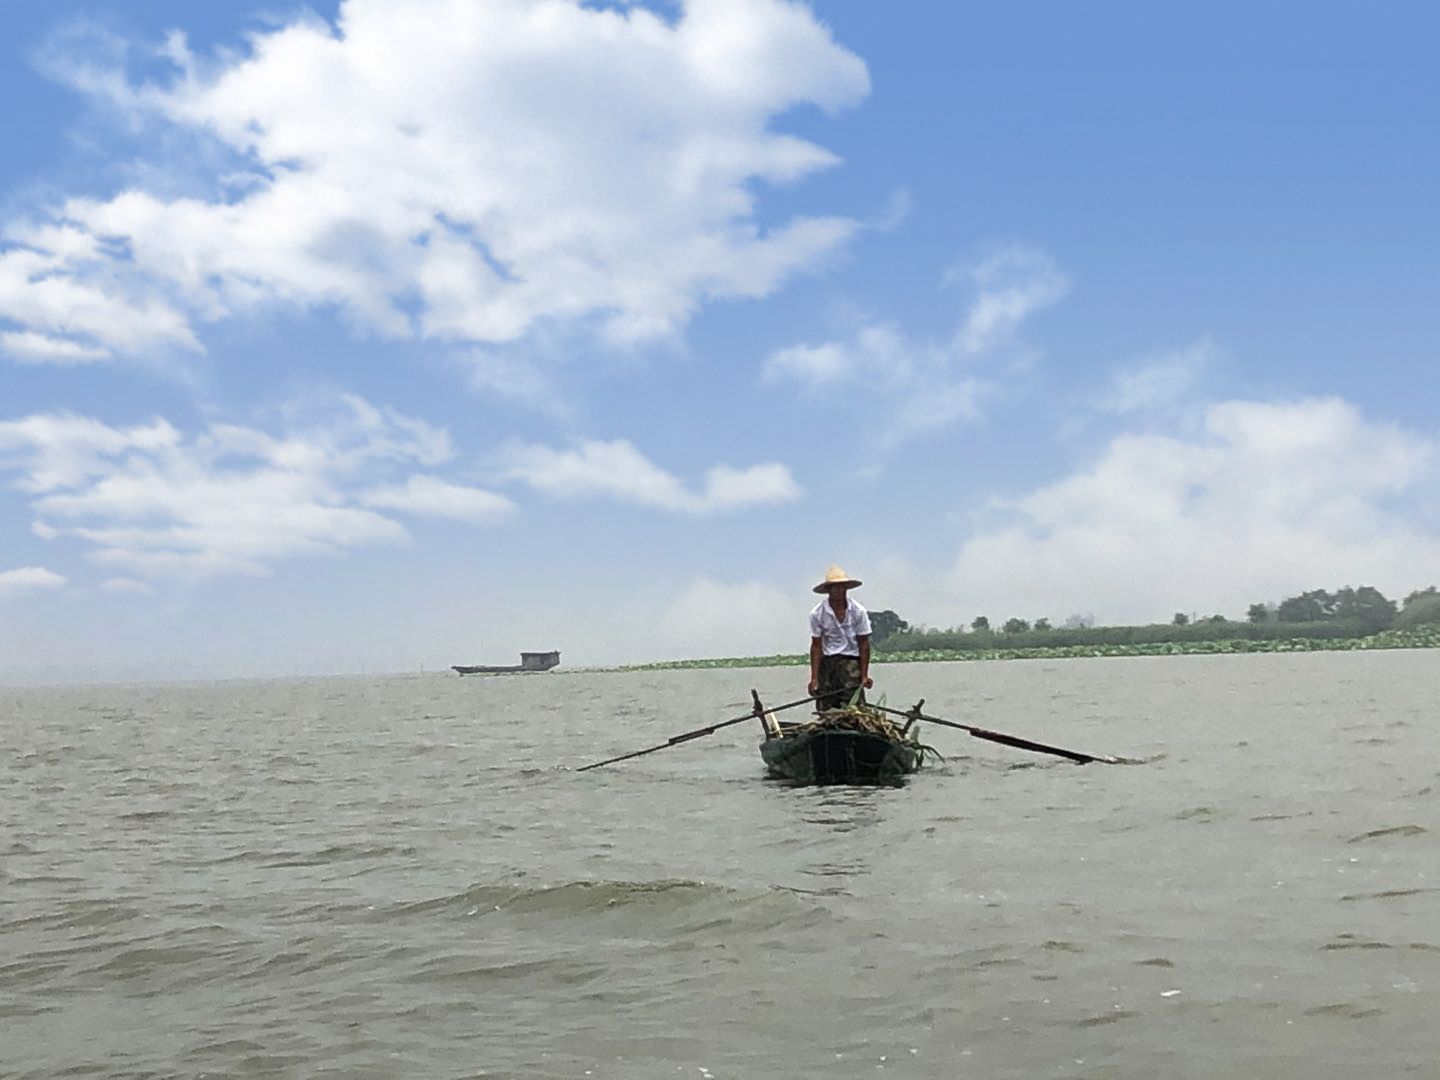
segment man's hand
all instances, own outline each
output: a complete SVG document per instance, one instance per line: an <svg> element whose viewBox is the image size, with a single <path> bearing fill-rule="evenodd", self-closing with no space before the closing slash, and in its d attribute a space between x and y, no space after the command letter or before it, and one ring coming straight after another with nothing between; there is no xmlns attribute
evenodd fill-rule
<svg viewBox="0 0 1440 1080"><path fill-rule="evenodd" d="M809 682L807 692L810 696L815 696L818 692L818 680L813 678Z"/></svg>
<svg viewBox="0 0 1440 1080"><path fill-rule="evenodd" d="M863 681L863 685L865 689L872 689L874 684L873 679L867 676Z"/></svg>

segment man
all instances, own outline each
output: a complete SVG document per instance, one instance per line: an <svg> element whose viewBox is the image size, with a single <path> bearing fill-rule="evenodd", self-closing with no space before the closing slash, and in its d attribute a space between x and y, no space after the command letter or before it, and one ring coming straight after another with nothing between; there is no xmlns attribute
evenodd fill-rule
<svg viewBox="0 0 1440 1080"><path fill-rule="evenodd" d="M864 702L863 689L874 687L869 675L871 626L865 607L847 597L848 590L861 586L861 581L851 578L838 566L831 565L821 583L813 591L828 596L811 611L809 620L811 633L809 695L822 694L816 703L817 711L840 708L849 704L851 691L858 687L863 687L858 700Z"/></svg>

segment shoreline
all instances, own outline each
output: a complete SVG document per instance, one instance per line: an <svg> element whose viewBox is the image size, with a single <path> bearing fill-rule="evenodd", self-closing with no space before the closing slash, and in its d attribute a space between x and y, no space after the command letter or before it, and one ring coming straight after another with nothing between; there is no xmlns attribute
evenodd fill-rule
<svg viewBox="0 0 1440 1080"><path fill-rule="evenodd" d="M1440 648L1440 627L1430 626L1409 630L1391 630L1363 637L1334 639L1304 638L1264 640L1234 639L1169 643L1072 645L963 650L938 649L872 653L871 664L1004 660L1098 658L1298 652L1332 652ZM623 672L700 669L786 667L807 665L808 654L798 654L661 661L596 670Z"/></svg>

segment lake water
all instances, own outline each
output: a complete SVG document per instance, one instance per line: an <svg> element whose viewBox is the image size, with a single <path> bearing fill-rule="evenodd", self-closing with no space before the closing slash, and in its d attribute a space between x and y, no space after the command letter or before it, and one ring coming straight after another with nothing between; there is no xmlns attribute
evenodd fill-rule
<svg viewBox="0 0 1440 1080"><path fill-rule="evenodd" d="M763 779L754 722L617 766L577 774L576 766L747 711L752 685L773 705L803 696L803 669L548 674L505 679L445 675L0 691L0 1077L879 1078L1440 1076L1440 767L1436 736L1440 651L896 665L876 669L887 702L1068 747L1145 759L1145 764L1075 766L928 726L923 737L948 757L894 789L793 789Z"/></svg>

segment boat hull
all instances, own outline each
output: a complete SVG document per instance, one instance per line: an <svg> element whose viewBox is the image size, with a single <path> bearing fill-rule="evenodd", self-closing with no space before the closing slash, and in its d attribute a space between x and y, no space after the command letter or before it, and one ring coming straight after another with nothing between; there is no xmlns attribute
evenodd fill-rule
<svg viewBox="0 0 1440 1080"><path fill-rule="evenodd" d="M761 754L771 777L806 784L894 784L919 768L924 753L916 743L886 738L870 732L844 729L824 729L812 731L800 730L769 738L760 744Z"/></svg>
<svg viewBox="0 0 1440 1080"><path fill-rule="evenodd" d="M488 674L514 674L531 673L548 671L558 666L560 659L560 651L548 652L521 652L521 665L452 665L452 670L461 675Z"/></svg>

